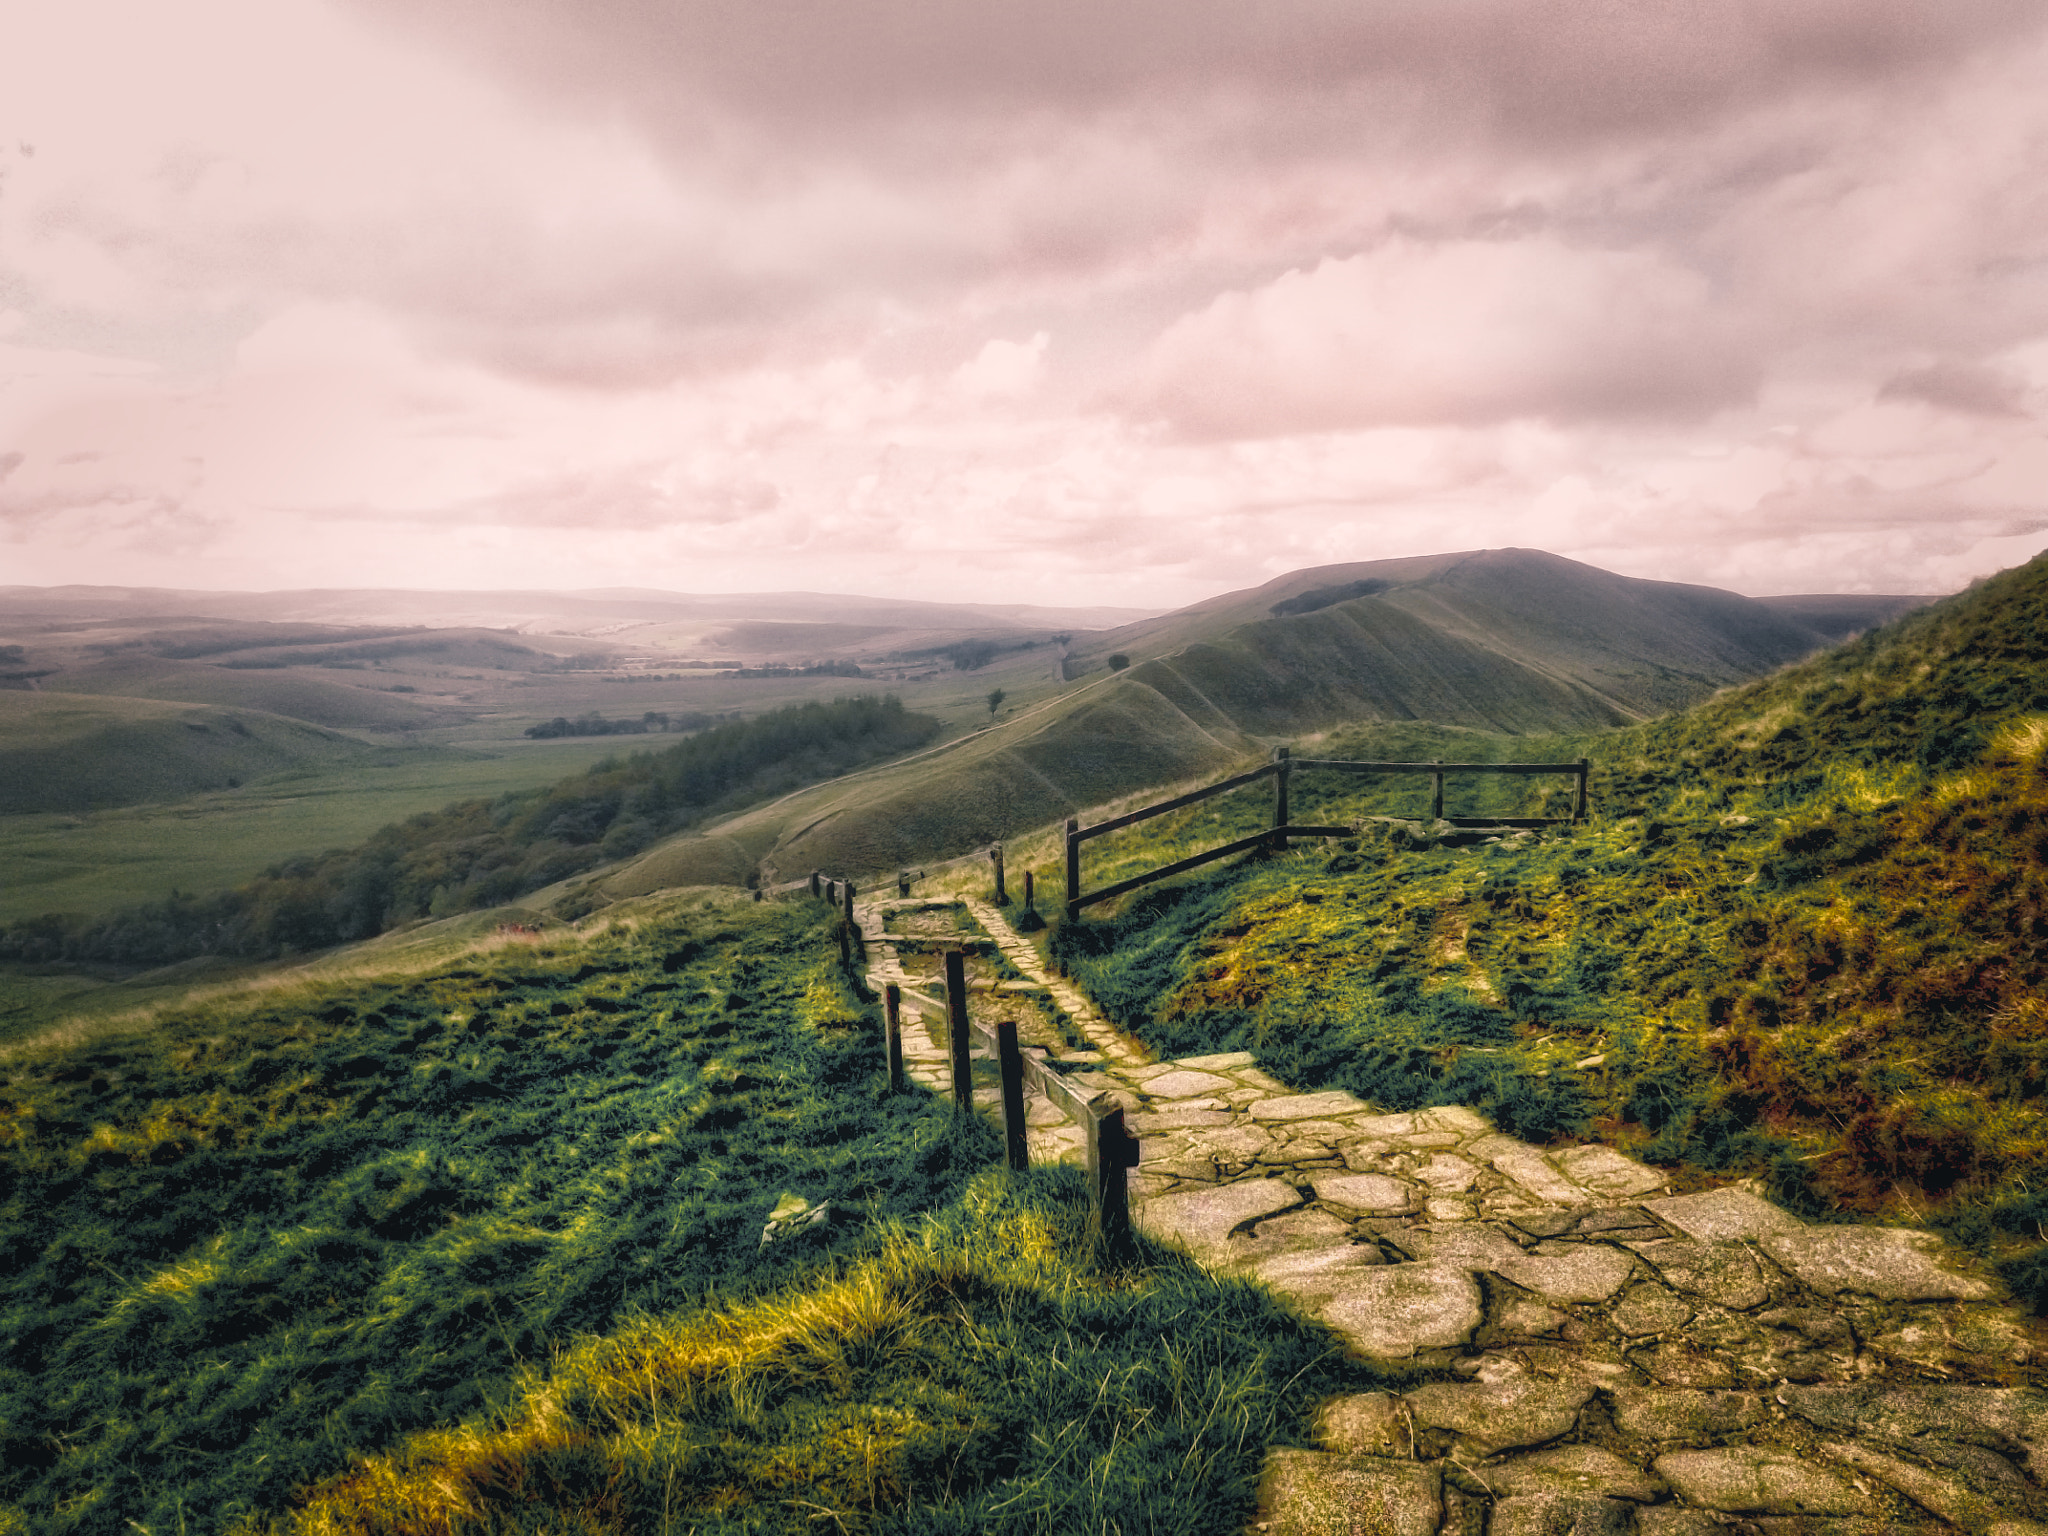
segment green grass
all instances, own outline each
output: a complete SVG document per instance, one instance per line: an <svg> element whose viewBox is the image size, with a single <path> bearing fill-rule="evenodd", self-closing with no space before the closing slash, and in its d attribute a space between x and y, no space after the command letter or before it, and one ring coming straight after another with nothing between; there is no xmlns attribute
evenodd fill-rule
<svg viewBox="0 0 2048 1536"><path fill-rule="evenodd" d="M1252 1048L1275 1074L1304 1087L1341 1084L1391 1108L1445 1100L1476 1104L1530 1138L1597 1135L1653 1160L1696 1170L1763 1175L1781 1199L1815 1216L1859 1212L1938 1224L1998 1260L2021 1292L2048 1300L2038 1226L2048 1205L2032 1193L2048 1170L2048 689L2048 561L2043 559L1797 667L1661 721L1597 737L1484 739L1421 726L1372 728L1297 747L1298 757L1594 759L1591 823L1473 848L1409 827L1367 822L1365 835L1158 886L1059 930L1053 944L1109 1013L1165 1054ZM1087 844L1088 888L1255 829L1270 817L1270 790L1237 793ZM1348 781L1303 771L1294 779L1295 818L1315 822L1421 812L1428 781ZM1452 779L1448 812L1558 814L1570 781ZM1057 840L1044 835L1013 846L1010 868L1035 867L1055 908Z"/></svg>
<svg viewBox="0 0 2048 1536"><path fill-rule="evenodd" d="M148 1029L17 1049L0 1072L0 1527L112 1534L140 1530L447 1531L535 1531L1016 1531L1236 1531L1265 1443L1301 1437L1317 1399L1370 1380L1263 1294L1149 1250L1137 1268L1099 1270L1089 1252L1076 1176L1002 1174L994 1130L922 1092L887 1093L876 1012L838 972L827 914L810 904L683 909L669 900L585 935L490 942L461 956L321 983L303 978L161 1014ZM761 1226L781 1194L831 1204L832 1217L763 1250Z"/></svg>
<svg viewBox="0 0 2048 1536"><path fill-rule="evenodd" d="M174 889L205 891L237 884L294 853L359 843L384 825L464 799L542 788L620 752L618 741L570 739L465 751L438 748L376 749L340 765L251 779L236 790L218 790L175 801L79 812L0 817L0 862L10 874L0 889L0 924L51 911L91 913L165 897Z"/></svg>

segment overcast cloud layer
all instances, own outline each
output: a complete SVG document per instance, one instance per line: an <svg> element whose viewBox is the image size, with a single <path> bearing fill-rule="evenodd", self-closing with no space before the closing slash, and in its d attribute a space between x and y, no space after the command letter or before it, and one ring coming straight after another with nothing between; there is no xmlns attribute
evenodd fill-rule
<svg viewBox="0 0 2048 1536"><path fill-rule="evenodd" d="M1946 591L2048 545L2048 15L2035 0L976 0L187 0L3 0L11 13L0 68L0 582L817 589L945 598L1170 606L1309 564L1499 545L1537 546L1634 574L1752 591Z"/></svg>

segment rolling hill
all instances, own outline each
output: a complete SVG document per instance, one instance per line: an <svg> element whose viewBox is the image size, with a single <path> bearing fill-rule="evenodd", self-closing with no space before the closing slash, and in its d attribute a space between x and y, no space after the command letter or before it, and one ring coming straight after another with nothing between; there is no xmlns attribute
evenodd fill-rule
<svg viewBox="0 0 2048 1536"><path fill-rule="evenodd" d="M331 730L253 710L179 704L146 699L0 691L0 815L58 811L73 812L180 797L294 769L370 761L377 749Z"/></svg>
<svg viewBox="0 0 2048 1536"><path fill-rule="evenodd" d="M1824 648L1828 637L1767 604L1716 589L1628 578L1537 551L1501 550L1315 568L1076 642L1073 663L1096 668L1055 698L937 750L739 816L711 836L665 845L613 879L610 889L629 895L679 883L732 883L757 867L768 881L822 868L842 872L887 869L962 851L1144 787L1221 770L1261 751L1274 739L1361 721L1414 721L1513 734L1611 728L1680 707ZM1120 652L1135 664L1115 673L1102 669Z"/></svg>

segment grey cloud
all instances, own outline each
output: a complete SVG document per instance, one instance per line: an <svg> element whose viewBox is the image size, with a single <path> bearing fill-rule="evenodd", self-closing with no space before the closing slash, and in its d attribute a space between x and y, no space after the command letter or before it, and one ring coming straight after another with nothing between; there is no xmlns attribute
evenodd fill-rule
<svg viewBox="0 0 2048 1536"><path fill-rule="evenodd" d="M1881 385L1879 399L1915 399L1953 412L1986 417L2025 417L2026 381L2015 373L1986 364L1949 360L1896 374Z"/></svg>
<svg viewBox="0 0 2048 1536"><path fill-rule="evenodd" d="M745 119L795 125L1037 106L1086 110L1143 98L1174 100L1221 85L1294 95L1365 81L1423 82L1477 101L1509 131L1572 134L1690 122L1799 82L1891 78L2038 21L2037 8L2016 0L1763 0L1645 5L1627 0L1210 0L988 0L851 0L802 6L697 0L357 0L369 11L431 31L566 98L636 99L641 109L698 133L710 101Z"/></svg>

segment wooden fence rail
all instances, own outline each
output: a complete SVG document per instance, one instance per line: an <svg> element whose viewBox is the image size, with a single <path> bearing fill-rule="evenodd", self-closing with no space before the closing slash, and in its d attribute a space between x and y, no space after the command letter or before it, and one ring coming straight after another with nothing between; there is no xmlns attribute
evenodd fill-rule
<svg viewBox="0 0 2048 1536"><path fill-rule="evenodd" d="M1347 760L1293 759L1288 748L1280 747L1272 762L1189 792L1083 827L1072 817L1065 822L1066 917L1072 922L1084 908L1224 857L1262 847L1284 850L1292 837L1349 836L1355 828L1290 824L1289 785L1295 770L1316 768L1355 773L1426 773L1433 776L1432 819L1443 819L1444 780L1447 774L1573 774L1576 788L1573 813L1570 818L1450 818L1455 825L1496 825L1531 827L1583 820L1587 813L1590 760L1559 764L1433 762L1411 763ZM1081 877L1081 844L1088 840L1268 778L1275 779L1273 824L1269 829L1195 854L1090 892L1083 889Z"/></svg>

